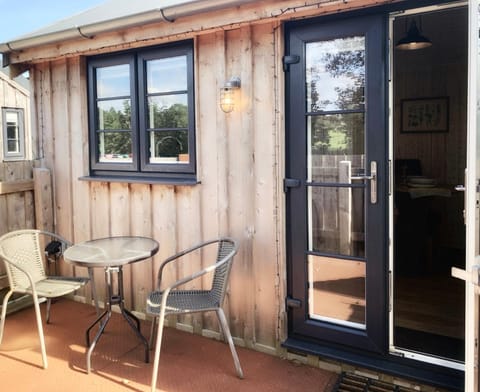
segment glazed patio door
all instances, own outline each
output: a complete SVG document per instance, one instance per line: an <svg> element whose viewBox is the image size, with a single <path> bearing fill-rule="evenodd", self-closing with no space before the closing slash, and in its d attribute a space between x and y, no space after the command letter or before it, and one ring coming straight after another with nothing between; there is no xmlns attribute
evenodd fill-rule
<svg viewBox="0 0 480 392"><path fill-rule="evenodd" d="M386 175L385 72L385 22L382 17L370 16L287 25L285 66L287 103L286 174L288 276L289 282L287 303L289 316L289 337L345 345L383 353L386 347L386 225Z"/></svg>
<svg viewBox="0 0 480 392"><path fill-rule="evenodd" d="M465 332L465 391L479 392L479 377L478 373L479 361L479 347L478 343L479 333L480 255L479 245L480 239L479 195L480 173L480 46L479 34L480 28L480 1L472 0L469 3L469 44L468 55L469 59L468 80L468 100L467 153L467 168L465 178L465 210L466 236L466 267L465 271L456 268L452 268L453 275L466 281Z"/></svg>

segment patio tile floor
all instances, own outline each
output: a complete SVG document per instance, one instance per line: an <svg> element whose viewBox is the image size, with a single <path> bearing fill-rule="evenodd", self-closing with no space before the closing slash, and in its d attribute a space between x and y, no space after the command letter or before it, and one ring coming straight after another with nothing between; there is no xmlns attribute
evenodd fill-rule
<svg viewBox="0 0 480 392"><path fill-rule="evenodd" d="M0 347L0 383L2 391L34 392L39 391L80 391L85 392L148 391L151 378L152 364L144 363L144 349L121 316L114 314L92 355L92 373L86 374L85 345L85 330L96 317L93 307L63 298L52 305L51 324L44 325L44 330L49 364L48 369L43 370L33 308L27 308L7 316L3 341ZM237 349L245 376L243 380L237 378L228 345L222 342L166 327L162 347L157 390L168 392L206 391L210 392L223 391L261 392L312 391L331 392L338 378L337 374L320 369L298 364L259 352L239 347ZM142 320L142 332L149 334L149 323Z"/></svg>

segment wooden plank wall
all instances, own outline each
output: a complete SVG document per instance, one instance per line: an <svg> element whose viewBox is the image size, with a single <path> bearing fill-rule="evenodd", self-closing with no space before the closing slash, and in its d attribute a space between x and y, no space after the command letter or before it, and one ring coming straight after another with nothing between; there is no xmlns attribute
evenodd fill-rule
<svg viewBox="0 0 480 392"><path fill-rule="evenodd" d="M35 216L33 190L32 169L32 161L21 161L19 162L0 162L0 236L13 230L28 228L34 228L35 222ZM3 262L0 262L0 290L8 285Z"/></svg>
<svg viewBox="0 0 480 392"><path fill-rule="evenodd" d="M152 260L132 265L125 269L126 306L140 313L145 312L145 299L154 284L159 263L170 254L204 240L223 235L232 236L240 242L240 248L234 264L225 308L233 334L241 344L261 350L274 352L278 344L283 318L283 286L285 282L285 267L282 260L283 249L280 226L283 197L279 179L281 135L278 128L281 104L275 94L283 83L279 60L280 32L275 22L200 35L195 38L197 167L199 184L192 186L181 186L154 184L136 184L80 181L80 177L88 174L88 135L85 60L74 57L36 64L32 74L35 90L36 126L43 141L43 162L52 171L56 231L75 242L103 236L128 234L150 236L160 241L160 251ZM241 76L241 108L229 114L222 113L218 104L219 89L231 76ZM213 336L219 331L214 315L181 317L177 321L177 327ZM167 272L170 279L208 263L205 256L200 261L192 257L177 270ZM103 293L103 271L96 271L97 293ZM65 265L62 272L86 274L86 271L72 271Z"/></svg>

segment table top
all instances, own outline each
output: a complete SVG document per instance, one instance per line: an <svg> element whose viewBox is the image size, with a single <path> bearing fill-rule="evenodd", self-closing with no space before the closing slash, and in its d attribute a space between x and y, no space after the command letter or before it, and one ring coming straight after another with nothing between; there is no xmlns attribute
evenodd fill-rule
<svg viewBox="0 0 480 392"><path fill-rule="evenodd" d="M91 240L76 244L66 249L64 256L65 261L77 265L87 267L111 267L120 266L136 262L150 257L157 253L159 246L158 242L152 238L133 236L120 236L116 237L110 237Z"/></svg>
<svg viewBox="0 0 480 392"><path fill-rule="evenodd" d="M451 188L446 185L438 185L426 187L426 186L423 187L419 185L414 187L405 184L397 186L395 190L398 192L408 193L412 199L423 197L437 196L444 197L452 197L452 192Z"/></svg>

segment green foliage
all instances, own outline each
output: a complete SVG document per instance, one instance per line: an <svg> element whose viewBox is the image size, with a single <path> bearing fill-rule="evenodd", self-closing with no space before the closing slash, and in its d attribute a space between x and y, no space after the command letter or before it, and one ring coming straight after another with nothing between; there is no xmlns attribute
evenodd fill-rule
<svg viewBox="0 0 480 392"><path fill-rule="evenodd" d="M312 79L311 88L312 110L320 112L317 116L312 116L312 150L314 154L328 155L337 154L351 154L358 148L363 149L363 115L357 114L345 114L329 115L321 114L321 108L328 106L330 102L320 102L317 88L321 88L316 81ZM345 87L336 86L337 99L334 106L341 110L347 110L359 107L364 101L364 87L365 79L364 54L363 50L347 50L334 53L324 53L322 63L333 78L345 76L354 82ZM355 140L359 140L360 145L356 146Z"/></svg>
<svg viewBox="0 0 480 392"><path fill-rule="evenodd" d="M104 148L105 154L115 154L128 155L132 153L131 136L131 108L129 99L123 102L123 110L115 110L114 106L107 110L103 110L103 129L108 130L117 130L122 132L108 132L104 133L103 138Z"/></svg>
<svg viewBox="0 0 480 392"><path fill-rule="evenodd" d="M151 111L149 111L153 117L151 124L155 130L150 131L155 133L154 137L155 149L155 156L162 157L176 156L182 153L188 153L188 108L185 104L176 103L169 107L161 107L155 103L151 103ZM110 131L100 133L101 142L105 154L132 155L132 149L131 110L130 100L124 100L122 110L117 110L112 106L107 110L102 110L102 120L101 129Z"/></svg>

